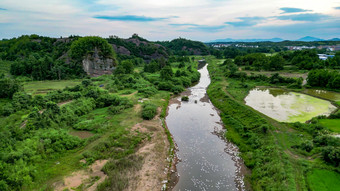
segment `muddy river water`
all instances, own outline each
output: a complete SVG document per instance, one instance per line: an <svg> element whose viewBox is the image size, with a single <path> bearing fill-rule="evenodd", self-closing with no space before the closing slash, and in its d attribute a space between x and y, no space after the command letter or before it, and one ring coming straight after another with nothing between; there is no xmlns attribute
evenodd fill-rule
<svg viewBox="0 0 340 191"><path fill-rule="evenodd" d="M224 131L218 113L206 95L206 90L211 81L209 75L207 65L199 70L201 77L199 83L195 86L189 89L189 102L181 101L181 97L174 98L171 102L166 119L167 126L172 135L177 146L177 151L176 153L178 158L177 171L179 177L178 182L173 189L182 191L191 190L244 190L242 170L242 162L238 155L237 147L225 140L220 136Z"/></svg>

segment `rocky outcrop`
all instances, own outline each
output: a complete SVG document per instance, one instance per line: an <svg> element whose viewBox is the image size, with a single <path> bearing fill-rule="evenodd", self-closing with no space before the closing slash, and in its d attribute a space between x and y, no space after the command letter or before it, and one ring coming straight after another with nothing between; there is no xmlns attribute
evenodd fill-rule
<svg viewBox="0 0 340 191"><path fill-rule="evenodd" d="M128 49L123 46L118 46L114 44L112 44L112 46L114 50L117 54L125 55L129 55L130 57L131 53Z"/></svg>
<svg viewBox="0 0 340 191"><path fill-rule="evenodd" d="M95 48L93 54L90 54L85 57L82 61L84 71L89 75L93 77L94 77L106 74L112 74L112 72L115 68L116 64L116 62L114 59L110 58L105 58L101 57L99 52L97 48Z"/></svg>
<svg viewBox="0 0 340 191"><path fill-rule="evenodd" d="M133 56L138 57L143 59L147 62L149 62L154 59L167 58L169 57L169 53L165 47L159 44L145 40L135 35L134 36L128 39L120 39L117 37L109 39L108 40L117 54L120 55Z"/></svg>
<svg viewBox="0 0 340 191"><path fill-rule="evenodd" d="M189 48L185 46L184 47L183 45L182 50L187 51L193 54L194 55L201 55L202 54L201 50L192 48Z"/></svg>

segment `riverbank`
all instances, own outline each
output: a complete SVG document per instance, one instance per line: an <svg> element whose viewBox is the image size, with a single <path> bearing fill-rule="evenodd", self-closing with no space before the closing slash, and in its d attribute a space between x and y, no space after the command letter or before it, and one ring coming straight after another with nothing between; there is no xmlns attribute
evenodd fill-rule
<svg viewBox="0 0 340 191"><path fill-rule="evenodd" d="M323 149L327 149L317 141L322 136L328 136L321 130L315 130L314 124L288 123L281 123L270 118L245 105L243 100L250 90L258 85L269 85L254 81L233 79L226 78L224 73L226 69L217 63L221 61L214 59L210 59L208 68L211 75L212 82L208 89L208 94L214 105L221 110L221 117L227 129L225 136L239 147L241 152L241 156L245 162L246 166L252 170L251 176L245 178L250 181L253 190L331 190L339 187L340 180L337 175L340 168L323 161ZM319 184L312 184L316 173L322 169L323 176L319 178ZM304 146L308 143L312 144L311 150L306 151ZM330 185L324 184L328 179L337 180ZM327 138L337 144L338 140L328 137Z"/></svg>
<svg viewBox="0 0 340 191"><path fill-rule="evenodd" d="M193 190L216 190L220 189L235 190L245 190L245 185L243 181L244 171L243 161L239 158L238 149L234 144L225 140L223 136L224 132L218 112L210 102L206 93L206 89L210 82L207 66L200 70L201 78L198 84L190 88L179 96L171 99L166 120L167 125L178 147L177 154L179 161L177 165L177 170L179 178L178 183L174 186L174 190L192 189ZM188 96L189 101L182 101L180 96Z"/></svg>

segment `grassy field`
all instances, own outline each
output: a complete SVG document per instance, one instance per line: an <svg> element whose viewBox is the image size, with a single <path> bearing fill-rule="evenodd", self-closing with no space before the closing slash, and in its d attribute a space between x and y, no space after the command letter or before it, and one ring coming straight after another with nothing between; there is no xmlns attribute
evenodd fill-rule
<svg viewBox="0 0 340 191"><path fill-rule="evenodd" d="M312 191L338 191L340 187L340 174L335 172L323 169L315 169L308 173L307 178L309 184Z"/></svg>
<svg viewBox="0 0 340 191"><path fill-rule="evenodd" d="M320 118L319 123L325 127L326 127L330 130L334 132L340 133L340 119L321 119Z"/></svg>
<svg viewBox="0 0 340 191"><path fill-rule="evenodd" d="M30 93L35 95L38 94L45 94L50 91L62 89L68 86L69 87L71 87L77 85L81 83L81 80L62 80L58 81L39 81L25 82L24 84L24 88L25 92Z"/></svg>

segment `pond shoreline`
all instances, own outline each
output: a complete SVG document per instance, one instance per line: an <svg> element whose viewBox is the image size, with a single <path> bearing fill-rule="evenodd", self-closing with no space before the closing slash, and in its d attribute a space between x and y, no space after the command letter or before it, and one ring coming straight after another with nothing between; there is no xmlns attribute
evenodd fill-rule
<svg viewBox="0 0 340 191"><path fill-rule="evenodd" d="M338 111L339 110L340 110L340 106L333 100L320 96L314 95L316 94L311 94L305 91L308 90L318 90L325 91L333 93L339 93L340 95L340 92L333 91L327 90L318 89L312 88L307 88L309 89L305 88L300 90L301 91L294 89L292 89L280 86L257 86L253 88L275 88L282 89L288 91L290 91L307 95L317 98L325 100L330 102L335 106L338 108L334 113Z"/></svg>
<svg viewBox="0 0 340 191"><path fill-rule="evenodd" d="M338 110L338 107L330 101L326 99L321 99L315 96L310 95L305 93L288 90L284 88L277 88L267 87L257 86L249 91L248 95L244 99L245 104L262 113L280 122L295 122L308 123L308 121L315 117L322 115L328 116Z"/></svg>

